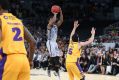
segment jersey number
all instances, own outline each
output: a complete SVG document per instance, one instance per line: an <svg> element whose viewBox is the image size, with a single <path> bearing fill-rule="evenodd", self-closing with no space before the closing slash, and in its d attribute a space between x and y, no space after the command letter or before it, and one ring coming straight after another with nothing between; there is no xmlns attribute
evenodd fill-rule
<svg viewBox="0 0 119 80"><path fill-rule="evenodd" d="M70 48L69 47L68 54L72 55L70 54L72 54L72 50L74 49Z"/></svg>
<svg viewBox="0 0 119 80"><path fill-rule="evenodd" d="M13 39L15 41L22 41L23 39L24 38L20 37L21 30L19 28L15 27L16 28L12 28L12 32L16 32L16 33Z"/></svg>

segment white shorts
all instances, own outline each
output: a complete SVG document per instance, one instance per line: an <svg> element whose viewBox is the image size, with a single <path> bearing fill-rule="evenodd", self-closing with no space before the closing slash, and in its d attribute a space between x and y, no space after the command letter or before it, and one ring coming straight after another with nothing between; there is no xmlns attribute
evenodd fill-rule
<svg viewBox="0 0 119 80"><path fill-rule="evenodd" d="M58 44L54 41L48 40L46 44L47 46L48 51L50 55L50 57L53 57L60 56L60 52L58 46Z"/></svg>

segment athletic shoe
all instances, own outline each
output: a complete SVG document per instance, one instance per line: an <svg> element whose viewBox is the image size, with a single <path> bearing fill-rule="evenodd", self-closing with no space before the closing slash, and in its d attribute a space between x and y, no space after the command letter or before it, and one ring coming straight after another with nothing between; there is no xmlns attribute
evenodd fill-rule
<svg viewBox="0 0 119 80"><path fill-rule="evenodd" d="M49 69L48 72L47 72L49 77L51 77L51 71Z"/></svg>

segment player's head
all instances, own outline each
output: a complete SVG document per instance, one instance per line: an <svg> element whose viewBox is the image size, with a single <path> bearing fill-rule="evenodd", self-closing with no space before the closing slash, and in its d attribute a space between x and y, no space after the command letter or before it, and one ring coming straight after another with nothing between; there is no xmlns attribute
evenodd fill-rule
<svg viewBox="0 0 119 80"><path fill-rule="evenodd" d="M72 37L72 41L75 42L79 42L79 38L78 34L75 33Z"/></svg>
<svg viewBox="0 0 119 80"><path fill-rule="evenodd" d="M0 0L0 11L3 10L8 10L10 6L9 4L9 0Z"/></svg>

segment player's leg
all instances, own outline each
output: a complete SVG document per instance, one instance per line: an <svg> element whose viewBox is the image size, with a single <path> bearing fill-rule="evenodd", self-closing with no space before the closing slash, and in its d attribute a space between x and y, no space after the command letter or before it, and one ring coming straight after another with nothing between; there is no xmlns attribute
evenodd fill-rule
<svg viewBox="0 0 119 80"><path fill-rule="evenodd" d="M55 55L54 61L55 67L54 65L55 75L56 76L58 80L60 80L60 75L59 71L60 65L60 60L59 62L60 56L59 58L60 55L58 46L56 42L53 42L54 45L52 46L52 50L54 57Z"/></svg>
<svg viewBox="0 0 119 80"><path fill-rule="evenodd" d="M60 56L59 58L58 56L54 58L54 62L55 64L54 69L56 73L56 76L61 76L59 74L60 62L59 63Z"/></svg>
<svg viewBox="0 0 119 80"><path fill-rule="evenodd" d="M53 62L52 59L51 55L52 55L51 49L52 49L51 41L48 40L46 44L48 51L50 55L48 61L48 68L47 72L49 77L51 77L51 73L52 63Z"/></svg>
<svg viewBox="0 0 119 80"><path fill-rule="evenodd" d="M51 71L53 63L53 58L51 56L48 61L49 62L48 65L48 71L47 72L49 77L51 77Z"/></svg>
<svg viewBox="0 0 119 80"><path fill-rule="evenodd" d="M17 80L19 73L21 69L22 65L23 61L22 63L22 58L21 54L17 55L18 54L11 54L13 55L8 55L6 61L5 66L4 64L4 69L2 77L2 79L0 79L1 80ZM3 57L3 59L4 59L4 58Z"/></svg>
<svg viewBox="0 0 119 80"><path fill-rule="evenodd" d="M75 63L73 64L71 65L73 65L72 70L73 73L76 80L81 80L83 78L81 72L80 71L80 67Z"/></svg>
<svg viewBox="0 0 119 80"><path fill-rule="evenodd" d="M85 76L82 68L78 62L76 64L82 76L82 79L80 80L85 80Z"/></svg>
<svg viewBox="0 0 119 80"><path fill-rule="evenodd" d="M23 55L23 62L22 60L23 64L21 70L18 76L18 79L16 80L30 80L30 66L27 58L26 55Z"/></svg>
<svg viewBox="0 0 119 80"><path fill-rule="evenodd" d="M74 76L72 72L72 64L70 63L66 63L66 67L69 78L69 80L74 80Z"/></svg>

